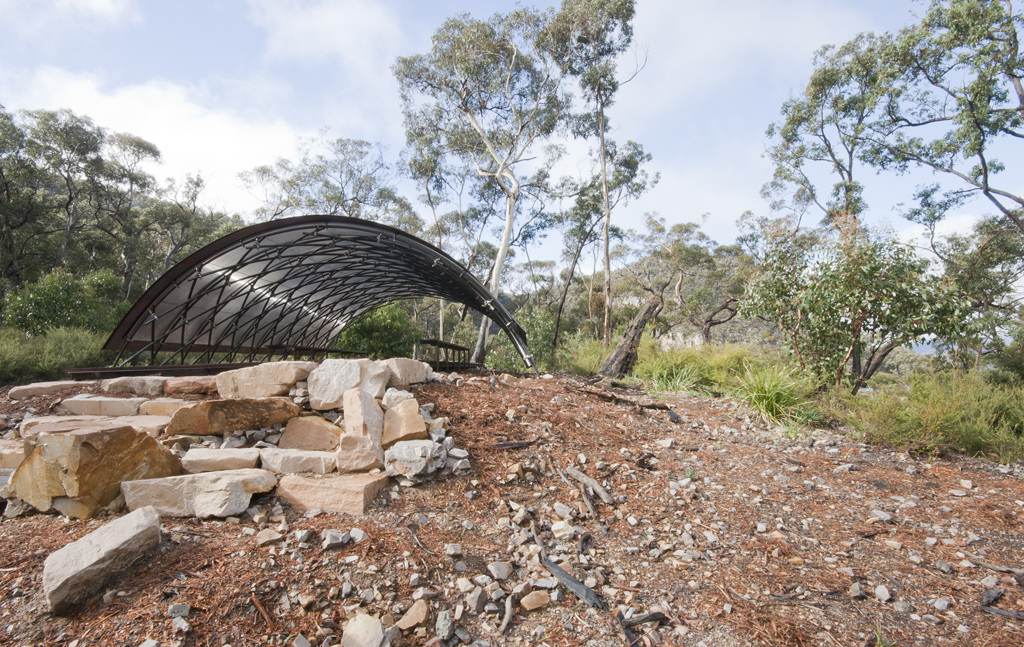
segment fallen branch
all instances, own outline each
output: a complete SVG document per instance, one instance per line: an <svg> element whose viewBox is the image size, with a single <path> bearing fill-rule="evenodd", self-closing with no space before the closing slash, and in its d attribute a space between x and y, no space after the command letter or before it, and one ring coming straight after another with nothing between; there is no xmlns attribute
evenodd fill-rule
<svg viewBox="0 0 1024 647"><path fill-rule="evenodd" d="M531 533L536 544L540 549L540 557L541 565L546 569L568 589L582 601L589 606L600 609L606 609L605 605L593 590L578 580L560 567L548 560L548 556L543 544L536 535L535 524L531 523Z"/></svg>
<svg viewBox="0 0 1024 647"><path fill-rule="evenodd" d="M1020 620L1024 620L1024 613L1006 610L988 606L982 606L981 609L990 614L1012 619Z"/></svg>
<svg viewBox="0 0 1024 647"><path fill-rule="evenodd" d="M653 612L651 613L637 615L619 622L624 625L622 626L632 627L649 622L666 621L668 618L663 612Z"/></svg>
<svg viewBox="0 0 1024 647"><path fill-rule="evenodd" d="M270 632L274 632L274 625L269 615L263 606L253 593L250 597L250 599L254 604L264 619L267 625Z"/></svg>
<svg viewBox="0 0 1024 647"><path fill-rule="evenodd" d="M1018 578L1024 577L1024 570L1015 569L1008 567L990 564L983 561L977 556L967 551L961 551L977 565L996 572L1013 575Z"/></svg>
<svg viewBox="0 0 1024 647"><path fill-rule="evenodd" d="M436 554L428 549L419 539L415 533L412 529L406 526L398 526L401 528L408 531L418 546L427 553L433 556L436 556Z"/></svg>
<svg viewBox="0 0 1024 647"><path fill-rule="evenodd" d="M620 611L616 611L615 618L619 624L621 630L623 634L627 647L632 647L638 640L628 626L626 625L623 614Z"/></svg>
<svg viewBox="0 0 1024 647"><path fill-rule="evenodd" d="M518 441L494 444L489 446L491 449L502 450L509 450L525 448L536 443L536 439L529 441Z"/></svg>
<svg viewBox="0 0 1024 647"><path fill-rule="evenodd" d="M580 481L589 487L601 498L603 502L609 505L613 505L614 501L605 489L594 479L586 475L572 467L567 467L565 471L570 476Z"/></svg>
<svg viewBox="0 0 1024 647"><path fill-rule="evenodd" d="M604 393L587 389L580 390L584 393L598 397L604 400L612 402L614 404L622 404L645 409L651 409L669 411L671 412L671 408L667 405L659 403L645 404L608 393Z"/></svg>

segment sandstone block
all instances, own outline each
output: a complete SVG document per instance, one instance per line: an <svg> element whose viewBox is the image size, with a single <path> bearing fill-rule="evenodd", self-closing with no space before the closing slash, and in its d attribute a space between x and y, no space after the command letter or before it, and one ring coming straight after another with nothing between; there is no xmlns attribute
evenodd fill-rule
<svg viewBox="0 0 1024 647"><path fill-rule="evenodd" d="M0 469L16 469L23 461L26 455L26 450L24 441L20 440L0 440Z"/></svg>
<svg viewBox="0 0 1024 647"><path fill-rule="evenodd" d="M426 424L420 412L418 402L414 399L407 399L390 408L384 416L384 426L381 444L386 449L401 441L427 439L428 435Z"/></svg>
<svg viewBox="0 0 1024 647"><path fill-rule="evenodd" d="M303 416L290 419L287 426L278 443L278 447L285 449L298 449L312 451L332 451L338 446L339 438L343 432L341 428L319 416Z"/></svg>
<svg viewBox="0 0 1024 647"><path fill-rule="evenodd" d="M169 395L178 394L216 394L217 390L216 375L209 376L193 376L171 377L166 380L164 384L164 393Z"/></svg>
<svg viewBox="0 0 1024 647"><path fill-rule="evenodd" d="M145 402L146 398L119 398L86 394L80 394L64 400L56 407L57 410L76 415L125 416L138 415L140 405Z"/></svg>
<svg viewBox="0 0 1024 647"><path fill-rule="evenodd" d="M372 469L385 467L383 461L384 456L382 448L367 437L349 434L345 434L340 437L339 444L335 453L337 469L341 473L367 471Z"/></svg>
<svg viewBox="0 0 1024 647"><path fill-rule="evenodd" d="M30 452L13 476L8 487L13 495L43 512L55 509L68 517L91 518L100 507L108 504L118 496L122 482L139 479L170 476L180 474L180 461L173 453L150 436L127 426L111 423L106 427L97 426L63 433L38 436Z"/></svg>
<svg viewBox="0 0 1024 647"><path fill-rule="evenodd" d="M384 473L376 474L352 474L315 479L289 475L281 478L276 493L290 503L295 510L302 512L313 509L358 515L364 514L367 507L387 484L389 478Z"/></svg>
<svg viewBox="0 0 1024 647"><path fill-rule="evenodd" d="M342 647L390 647L391 642L380 620L367 614L359 614L343 625Z"/></svg>
<svg viewBox="0 0 1024 647"><path fill-rule="evenodd" d="M222 435L226 432L263 428L279 423L284 423L300 414L302 409L288 398L273 397L260 399L215 400L200 402L181 408L176 411L166 429L167 435Z"/></svg>
<svg viewBox="0 0 1024 647"><path fill-rule="evenodd" d="M311 372L307 381L311 407L316 410L339 409L342 405L342 399L345 392L359 386L361 372L359 364L352 360L336 359L327 359Z"/></svg>
<svg viewBox="0 0 1024 647"><path fill-rule="evenodd" d="M345 433L367 437L376 444L380 444L384 425L384 418L383 413L373 397L359 388L352 388L344 393L344 415Z"/></svg>
<svg viewBox="0 0 1024 647"><path fill-rule="evenodd" d="M385 452L385 465L388 475L397 478L402 485L409 485L423 482L432 479L437 471L444 468L447 452L442 445L429 440L399 441Z"/></svg>
<svg viewBox="0 0 1024 647"><path fill-rule="evenodd" d="M56 614L65 613L102 590L105 585L145 557L148 552L160 544L160 519L155 509L146 507L117 519L52 553L45 559L43 574L43 589L51 611Z"/></svg>
<svg viewBox="0 0 1024 647"><path fill-rule="evenodd" d="M359 387L376 399L382 398L386 391L391 375L390 371L386 364L363 358L361 359L353 360L360 368L360 380Z"/></svg>
<svg viewBox="0 0 1024 647"><path fill-rule="evenodd" d="M317 368L317 363L309 361L282 361L265 363L254 366L221 373L216 376L217 390L222 398L262 398L287 395L296 382L306 379L310 372Z"/></svg>
<svg viewBox="0 0 1024 647"><path fill-rule="evenodd" d="M336 457L334 452L322 451L309 451L294 449L262 448L260 452L262 468L285 474L312 473L323 474L334 471L336 467Z"/></svg>
<svg viewBox="0 0 1024 647"><path fill-rule="evenodd" d="M260 448L254 448L214 449L197 447L189 449L181 460L182 468L192 474L207 472L246 469L255 468L260 458Z"/></svg>
<svg viewBox="0 0 1024 647"><path fill-rule="evenodd" d="M413 399L414 395L410 392L393 388L389 388L385 393L382 402L382 408L386 411L391 408L392 408L404 400Z"/></svg>
<svg viewBox="0 0 1024 647"><path fill-rule="evenodd" d="M169 418L179 409L192 403L185 400L170 398L156 398L140 405L139 411L140 415L165 416Z"/></svg>
<svg viewBox="0 0 1024 647"><path fill-rule="evenodd" d="M427 382L433 373L429 365L417 360L406 358L391 358L380 362L388 367L391 373L388 386L400 388L415 384Z"/></svg>
<svg viewBox="0 0 1024 647"><path fill-rule="evenodd" d="M121 377L104 380L101 383L102 390L110 392L119 392L136 394L141 395L162 395L164 392L164 384L168 378L160 376L132 376L128 377Z"/></svg>
<svg viewBox="0 0 1024 647"><path fill-rule="evenodd" d="M429 608L425 600L419 599L413 605L395 624L404 631L426 624L429 618Z"/></svg>
<svg viewBox="0 0 1024 647"><path fill-rule="evenodd" d="M252 493L270 491L276 484L276 479L272 472L261 469L243 469L227 471L209 472L171 477L123 482L121 488L128 509L134 510L147 506L153 506L161 516L180 517L225 517L239 515L248 508Z"/></svg>
<svg viewBox="0 0 1024 647"><path fill-rule="evenodd" d="M90 384L93 382L79 382L72 380L64 380L62 381L42 382L19 386L12 387L7 394L11 400L19 400L42 395L50 395L72 387L86 384Z"/></svg>
<svg viewBox="0 0 1024 647"><path fill-rule="evenodd" d="M24 438L29 438L45 434L58 434L76 430L82 430L92 428L108 428L112 426L129 426L140 432L155 437L159 436L171 421L169 416L144 415L120 416L119 417L82 415L84 416L43 416L27 419L22 422L19 433Z"/></svg>

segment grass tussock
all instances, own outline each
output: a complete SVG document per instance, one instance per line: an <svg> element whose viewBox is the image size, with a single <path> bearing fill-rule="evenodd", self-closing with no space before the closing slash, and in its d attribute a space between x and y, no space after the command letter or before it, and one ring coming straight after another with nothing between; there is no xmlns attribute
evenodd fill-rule
<svg viewBox="0 0 1024 647"><path fill-rule="evenodd" d="M943 372L912 375L905 386L851 397L844 394L833 394L830 406L837 416L852 424L868 442L935 454L948 450L1005 461L1017 460L1024 457L1024 387L994 384L981 373Z"/></svg>
<svg viewBox="0 0 1024 647"><path fill-rule="evenodd" d="M785 424L792 428L818 422L821 417L814 405L813 398L814 384L800 375L794 367L769 364L766 365L747 365L738 385L733 391L734 397L745 402L766 421L775 424Z"/></svg>
<svg viewBox="0 0 1024 647"><path fill-rule="evenodd" d="M644 338L638 352L638 361L633 372L634 376L648 383L657 391L677 391L711 393L729 391L738 385L740 377L748 364L760 364L765 360L751 348L739 345L710 346L662 351L658 346L657 340Z"/></svg>
<svg viewBox="0 0 1024 647"><path fill-rule="evenodd" d="M109 335L76 328L55 328L44 335L29 337L23 331L3 327L0 331L0 384L21 384L39 380L58 379L65 377L64 371L68 368L105 365L112 359L111 352L100 349Z"/></svg>

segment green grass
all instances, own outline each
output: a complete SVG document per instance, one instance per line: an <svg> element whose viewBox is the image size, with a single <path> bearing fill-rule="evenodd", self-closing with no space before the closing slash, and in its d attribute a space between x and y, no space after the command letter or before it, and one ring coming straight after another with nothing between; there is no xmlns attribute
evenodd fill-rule
<svg viewBox="0 0 1024 647"><path fill-rule="evenodd" d="M68 368L105 365L113 359L112 353L100 349L109 335L76 328L59 328L51 330L45 335L29 337L19 330L4 327L0 332L0 383L15 384L66 377L64 371Z"/></svg>
<svg viewBox="0 0 1024 647"><path fill-rule="evenodd" d="M833 392L829 405L837 416L843 418L855 427L867 442L935 454L951 449L963 453L1006 461L1017 460L1024 456L1024 386L993 384L978 372L944 372L911 375L906 386L854 396Z"/></svg>
<svg viewBox="0 0 1024 647"><path fill-rule="evenodd" d="M733 392L734 397L745 402L766 421L774 424L787 423L809 424L815 421L816 413L811 397L813 390L813 384L801 375L792 367L770 364L762 365L747 365L738 385Z"/></svg>
<svg viewBox="0 0 1024 647"><path fill-rule="evenodd" d="M638 352L638 361L632 374L660 391L726 392L736 386L746 364L764 362L764 358L749 347L737 345L712 346L664 351L660 350L657 340L644 338Z"/></svg>

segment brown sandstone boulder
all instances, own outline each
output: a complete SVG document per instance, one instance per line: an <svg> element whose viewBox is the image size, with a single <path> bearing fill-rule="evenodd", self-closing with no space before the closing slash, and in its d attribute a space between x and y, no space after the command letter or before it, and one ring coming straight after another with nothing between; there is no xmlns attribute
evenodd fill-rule
<svg viewBox="0 0 1024 647"><path fill-rule="evenodd" d="M226 432L263 428L280 423L284 423L300 414L302 408L287 398L273 397L258 399L217 400L201 402L178 409L172 417L165 431L169 435L222 435Z"/></svg>
<svg viewBox="0 0 1024 647"><path fill-rule="evenodd" d="M177 394L217 394L217 385L216 376L184 376L182 377L170 377L164 383L163 389L164 394L170 395Z"/></svg>
<svg viewBox="0 0 1024 647"><path fill-rule="evenodd" d="M342 429L335 424L319 416L303 416L290 419L278 443L278 447L282 449L296 449L312 451L332 451L338 446L339 438L343 433Z"/></svg>
<svg viewBox="0 0 1024 647"><path fill-rule="evenodd" d="M310 372L317 368L316 362L306 361L280 361L266 363L221 373L216 377L217 389L222 398L262 398L287 395L296 382L306 379Z"/></svg>

